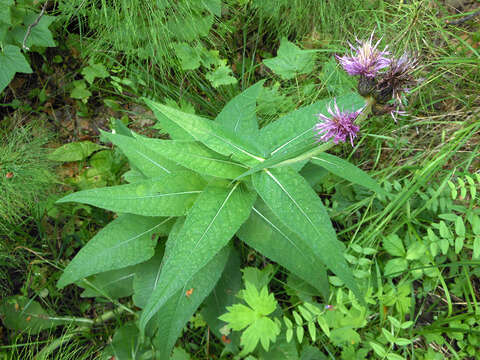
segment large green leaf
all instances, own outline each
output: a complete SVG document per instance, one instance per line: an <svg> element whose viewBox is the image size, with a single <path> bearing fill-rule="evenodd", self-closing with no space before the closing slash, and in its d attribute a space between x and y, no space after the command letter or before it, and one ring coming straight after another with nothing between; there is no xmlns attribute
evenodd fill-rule
<svg viewBox="0 0 480 360"><path fill-rule="evenodd" d="M179 216L184 215L191 206L197 197L203 190L205 185L204 181L195 174L191 172L183 172L183 171L138 183L86 190L70 194L57 201L58 203L69 202L76 202L88 204L116 212L150 216Z"/></svg>
<svg viewBox="0 0 480 360"><path fill-rule="evenodd" d="M215 120L221 124L226 128L230 129L233 133L254 138L258 135L258 125L256 115L256 101L262 88L264 81L262 80L247 89L235 97L227 103Z"/></svg>
<svg viewBox="0 0 480 360"><path fill-rule="evenodd" d="M147 177L150 178L161 176L163 174L171 174L172 172L180 170L184 168L169 160L165 156L161 156L158 152L153 151L142 142L144 141L139 141L137 138L104 132L102 132L102 135L111 142L119 147L129 160L130 165L136 168Z"/></svg>
<svg viewBox="0 0 480 360"><path fill-rule="evenodd" d="M351 182L362 186L373 191L381 194L385 194L385 191L380 187L378 183L365 172L349 162L333 155L326 153L322 153L312 158L311 162L316 165L320 166L334 174Z"/></svg>
<svg viewBox="0 0 480 360"><path fill-rule="evenodd" d="M158 358L165 359L169 357L177 339L185 325L205 298L208 296L219 279L225 266L231 250L231 246L226 246L205 266L190 279L181 290L174 294L159 310L154 319L157 326L157 331L153 343L158 350Z"/></svg>
<svg viewBox="0 0 480 360"><path fill-rule="evenodd" d="M231 160L226 156L216 153L199 142L191 141L162 140L158 139L152 139L138 136L137 141L144 143L146 147L164 156L177 163L198 173L222 178L233 179L237 177L247 170L247 167Z"/></svg>
<svg viewBox="0 0 480 360"><path fill-rule="evenodd" d="M79 161L83 160L87 158L95 152L106 148L90 141L81 141L79 142L73 142L65 144L57 148L48 156L50 160L64 162L68 162Z"/></svg>
<svg viewBox="0 0 480 360"><path fill-rule="evenodd" d="M3 45L3 52L0 48L0 93L5 89L13 78L16 72L27 73L32 73L32 69L31 69L29 64L21 52L19 47L11 45Z"/></svg>
<svg viewBox="0 0 480 360"><path fill-rule="evenodd" d="M155 250L155 254L152 258L136 267L133 285L134 289L133 301L136 306L143 308L148 301L153 289L157 286L159 277L161 270L161 266L164 255L164 244L159 244Z"/></svg>
<svg viewBox="0 0 480 360"><path fill-rule="evenodd" d="M14 4L14 0L0 0L0 8L4 9L0 13L0 24L5 23L3 24L10 25L11 25L11 11L10 7ZM2 39L0 38L0 40L4 40Z"/></svg>
<svg viewBox="0 0 480 360"><path fill-rule="evenodd" d="M143 99L150 108L154 113L162 129L168 133L172 139L177 140L188 140L192 141L195 140L194 136L177 124L175 120L166 115L162 112L160 106L162 105L144 97Z"/></svg>
<svg viewBox="0 0 480 360"><path fill-rule="evenodd" d="M125 324L116 330L111 342L102 353L101 359L127 360L138 359L152 359L151 351L146 344L141 344L140 341L139 332L138 328L133 321Z"/></svg>
<svg viewBox="0 0 480 360"><path fill-rule="evenodd" d="M171 219L139 216L137 215L126 214L120 216L105 227L85 245L68 265L64 271L57 284L60 289L67 285L83 278L94 274L125 267L143 262L152 257L154 253L155 242L152 238L152 234L168 231L168 225L172 223Z"/></svg>
<svg viewBox="0 0 480 360"><path fill-rule="evenodd" d="M220 340L222 336L221 329L227 324L219 319L220 316L227 312L226 307L238 302L236 295L242 288L242 274L240 270L240 264L241 260L237 251L233 249L230 254L224 271L220 279L208 297L203 303L201 314L207 323L212 333ZM230 343L224 343L225 349L238 354L240 342L240 333L233 333L229 335Z"/></svg>
<svg viewBox="0 0 480 360"><path fill-rule="evenodd" d="M286 152L289 148L298 146L298 144L304 144L310 141L314 144L314 125L319 122L318 118L316 114L321 113L327 116L330 116L326 109L330 104L332 100L322 100L313 104L301 108L288 114L269 124L260 130L260 138L262 142L268 150L271 156L282 152ZM347 110L357 110L363 107L365 103L364 99L356 93L349 93L336 99L339 108Z"/></svg>
<svg viewBox="0 0 480 360"><path fill-rule="evenodd" d="M281 222L277 218L261 199L258 199L253 208L249 219L243 225L237 233L238 237L247 244L262 254L286 268L293 273L315 287L327 300L328 298L329 286L325 267L321 264L319 259L315 254L312 248L311 241L304 241L304 239L289 229Z"/></svg>
<svg viewBox="0 0 480 360"><path fill-rule="evenodd" d="M263 160L262 156L263 152L255 142L256 139L251 139L247 136L241 138L231 131L225 128L219 124L211 120L206 119L193 114L186 113L170 107L158 104L155 104L155 109L171 120L197 140L201 142L208 147L217 152L226 156L232 156L232 158L246 164L255 164Z"/></svg>
<svg viewBox="0 0 480 360"><path fill-rule="evenodd" d="M313 253L325 266L343 280L348 287L362 300L354 277L343 256L345 249L342 243L337 240L336 235L326 210L318 196L303 178L291 168L285 167L276 169L262 171L252 176L255 188L267 205L278 218L282 222L301 237L304 241L309 243Z"/></svg>
<svg viewBox="0 0 480 360"><path fill-rule="evenodd" d="M116 299L131 296L133 293L133 282L136 269L136 265L100 273L79 281L76 284L86 289L81 294L82 297L105 297L109 299Z"/></svg>
<svg viewBox="0 0 480 360"><path fill-rule="evenodd" d="M31 31L27 39L26 44L27 47L37 46L44 47L55 47L56 45L49 27L55 20L54 16L43 15L40 20L35 26L31 28ZM24 26L18 26L13 29L12 30L11 34L16 41L20 44L22 44L29 25L33 24L37 20L38 14L33 12L29 12L23 19Z"/></svg>
<svg viewBox="0 0 480 360"><path fill-rule="evenodd" d="M241 225L249 216L256 194L245 189L238 183L227 188L225 183L210 184L199 197L189 212L182 228L174 238L170 236L167 243L173 244L173 250L164 265L158 281L159 285L153 293L141 316L140 327L143 331L147 323L171 296L179 290L227 244Z"/></svg>

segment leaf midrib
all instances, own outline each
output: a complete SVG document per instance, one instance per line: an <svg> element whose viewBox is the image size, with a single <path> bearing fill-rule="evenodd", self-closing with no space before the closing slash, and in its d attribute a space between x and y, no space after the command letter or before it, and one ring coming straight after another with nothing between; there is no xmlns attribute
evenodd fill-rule
<svg viewBox="0 0 480 360"><path fill-rule="evenodd" d="M265 170L265 171L274 181L280 188L289 198L300 211L305 218L306 218L317 234L317 235L321 236L322 235L317 228L311 219L297 202L290 194L281 183L269 170Z"/></svg>
<svg viewBox="0 0 480 360"><path fill-rule="evenodd" d="M164 171L169 174L171 174L171 171L170 171L158 163L154 160L149 157L141 152L137 150L134 150L135 152L141 156L155 165Z"/></svg>
<svg viewBox="0 0 480 360"><path fill-rule="evenodd" d="M144 199L155 198L178 195L185 195L202 193L202 190L197 190L193 191L180 192L170 193L166 193L147 195L143 196L131 197L116 197L112 200L118 201L116 200L139 200ZM95 194L90 194L90 197L94 197L96 198ZM83 197L88 199L88 196Z"/></svg>

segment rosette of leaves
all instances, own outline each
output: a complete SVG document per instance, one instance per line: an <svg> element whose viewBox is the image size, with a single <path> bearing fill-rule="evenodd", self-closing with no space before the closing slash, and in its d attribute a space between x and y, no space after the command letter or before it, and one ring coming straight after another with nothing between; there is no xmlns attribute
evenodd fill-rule
<svg viewBox="0 0 480 360"><path fill-rule="evenodd" d="M86 244L66 268L58 283L60 288L90 276L108 272L111 278L104 283L116 282L114 276L133 279L132 293L134 302L141 310L138 323L140 335L162 334L152 342L163 358L167 358L184 325L206 296L211 292L222 273L232 248L230 244L238 239L287 269L313 286L320 295L328 296L327 269L334 273L361 299L361 293L343 254L345 248L337 237L324 205L301 172L304 161L285 166L284 161L315 147L313 128L317 120L314 113L325 113L330 100L323 100L290 113L261 129L257 126L256 101L262 86L260 81L231 100L214 120L187 113L146 99L161 125L170 134L171 140L147 138L131 132L103 133L104 137L120 148L129 160L132 169L127 175L130 184L82 191L68 195L59 202L76 202L88 204L116 212L120 215ZM332 155L322 154L312 159L314 163L376 191L379 187L368 175L349 163ZM353 93L336 99L339 107L361 108L364 100ZM155 234L161 233L169 222L174 224L162 251L158 250ZM218 317L225 312L225 308L218 310ZM118 275L118 269L128 269Z"/></svg>
<svg viewBox="0 0 480 360"><path fill-rule="evenodd" d="M46 47L55 47L56 45L50 32L49 27L56 18L37 12L38 2L31 0L0 0L0 67L2 70L0 73L0 93L5 89L17 72L22 73L32 73L32 70L26 57L22 54L22 50L33 50Z"/></svg>
<svg viewBox="0 0 480 360"><path fill-rule="evenodd" d="M37 203L48 193L48 188L54 183L54 177L51 173L52 163L48 158L48 154L44 146L49 137L46 133L32 134L33 129L38 127L33 123L26 126L16 128L12 130L7 128L0 129L0 199L0 233L8 233L8 229L14 224L20 221L22 217L31 213Z"/></svg>

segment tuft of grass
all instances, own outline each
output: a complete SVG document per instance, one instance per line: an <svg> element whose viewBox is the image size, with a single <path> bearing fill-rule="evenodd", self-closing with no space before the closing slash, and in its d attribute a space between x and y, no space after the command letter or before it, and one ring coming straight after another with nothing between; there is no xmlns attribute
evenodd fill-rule
<svg viewBox="0 0 480 360"><path fill-rule="evenodd" d="M33 121L27 125L21 126L6 126L0 129L0 199L0 233L8 233L8 229L19 223L21 219L33 214L39 201L48 195L48 191L56 179L52 174L52 164L47 157L47 149L44 147L50 136L42 129L42 125Z"/></svg>
<svg viewBox="0 0 480 360"><path fill-rule="evenodd" d="M79 360L86 360L99 359L102 346L96 346L86 337L78 332L68 331L72 329L67 328L64 332L59 335L55 332L45 331L40 334L36 335L25 333L18 333L12 336L10 344L2 346L0 346L0 356L4 355L3 359L12 360L22 359L23 360L68 360L72 359Z"/></svg>

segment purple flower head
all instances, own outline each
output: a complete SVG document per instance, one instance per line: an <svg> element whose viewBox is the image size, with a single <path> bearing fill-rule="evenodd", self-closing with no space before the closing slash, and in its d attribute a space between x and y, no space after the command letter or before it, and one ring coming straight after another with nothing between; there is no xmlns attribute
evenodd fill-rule
<svg viewBox="0 0 480 360"><path fill-rule="evenodd" d="M322 114L317 114L318 118L323 121L318 123L314 127L317 133L318 141L323 141L325 142L332 138L334 143L338 145L338 142L346 142L348 137L353 147L353 140L357 135L360 128L353 123L363 109L353 112L340 111L335 100L334 101L334 112L329 105L328 110L332 117L328 117Z"/></svg>
<svg viewBox="0 0 480 360"><path fill-rule="evenodd" d="M381 39L376 44L372 46L373 32L372 33L369 40L361 42L357 38L357 42L361 45L358 48L354 48L351 44L349 44L352 50L350 57L346 55L342 57L336 56L336 58L340 63L346 72L350 75L359 75L370 78L374 78L378 72L380 70L389 66L391 61L385 56L389 54L386 50L380 51L377 48Z"/></svg>
<svg viewBox="0 0 480 360"><path fill-rule="evenodd" d="M398 107L403 107L402 98L403 94L409 93L411 87L416 85L419 81L412 75L417 68L418 62L418 58L411 56L405 53L398 58L392 60L389 69L384 73L382 75L378 82L375 98L379 103L384 104L393 99L394 104Z"/></svg>

